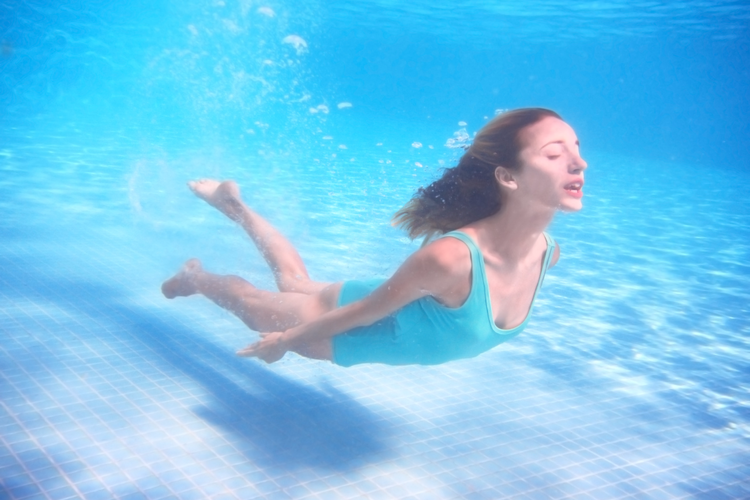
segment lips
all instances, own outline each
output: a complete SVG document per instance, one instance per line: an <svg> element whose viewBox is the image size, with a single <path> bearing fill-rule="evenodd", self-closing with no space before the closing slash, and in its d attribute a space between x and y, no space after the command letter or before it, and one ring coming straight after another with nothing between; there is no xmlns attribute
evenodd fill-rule
<svg viewBox="0 0 750 500"><path fill-rule="evenodd" d="M582 198L583 194L583 181L582 179L576 180L565 185L564 189L567 193L573 197L578 199Z"/></svg>

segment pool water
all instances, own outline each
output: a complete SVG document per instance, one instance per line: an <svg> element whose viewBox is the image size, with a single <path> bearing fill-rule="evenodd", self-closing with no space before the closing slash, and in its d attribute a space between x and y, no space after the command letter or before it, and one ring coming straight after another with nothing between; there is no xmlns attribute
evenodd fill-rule
<svg viewBox="0 0 750 500"><path fill-rule="evenodd" d="M2 5L0 90L0 498L250 499L750 498L750 216L747 111L747 6L732 2L579 3L532 2L521 8L472 1L458 10L418 2L403 6L387 2L265 3L221 1L148 3L64 2L53 7L37 2ZM199 177L236 178L247 202L283 231L299 249L313 277L325 281L389 275L418 245L390 225L390 216L419 188L455 162L465 141L500 109L540 104L559 110L577 130L589 166L583 212L558 216L550 230L563 249L560 262L548 275L526 332L480 357L433 367L358 366L346 369L289 355L274 366L236 357L233 352L258 337L235 318L199 297L167 301L158 288L189 257L199 257L210 271L241 275L260 288L275 289L270 271L245 234L189 192L184 183Z"/></svg>

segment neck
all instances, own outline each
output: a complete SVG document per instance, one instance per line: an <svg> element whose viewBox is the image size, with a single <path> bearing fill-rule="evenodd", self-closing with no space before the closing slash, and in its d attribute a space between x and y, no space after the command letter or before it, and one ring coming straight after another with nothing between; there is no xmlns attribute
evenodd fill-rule
<svg viewBox="0 0 750 500"><path fill-rule="evenodd" d="M548 210L534 210L529 207L511 201L497 213L477 223L475 227L482 248L501 257L508 265L517 265L529 256L540 235L550 224L554 216L554 211Z"/></svg>

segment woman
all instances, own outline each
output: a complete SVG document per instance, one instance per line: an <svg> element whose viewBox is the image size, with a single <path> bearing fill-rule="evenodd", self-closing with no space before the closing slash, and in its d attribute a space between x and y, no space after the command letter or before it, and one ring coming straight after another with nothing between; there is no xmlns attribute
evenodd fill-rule
<svg viewBox="0 0 750 500"><path fill-rule="evenodd" d="M194 193L240 224L251 237L274 272L280 293L259 290L238 276L218 276L204 271L195 258L161 286L166 298L202 294L236 315L252 329L261 332L261 340L237 352L241 356L257 357L271 364L290 350L308 358L328 360L343 366L372 362L391 364L434 364L477 355L517 335L525 326L535 297L546 272L559 259L559 247L544 232L557 210L580 211L586 162L580 156L576 132L553 111L537 108L508 111L489 122L478 134L456 167L446 170L442 177L425 189L420 188L412 200L394 216L395 224L404 227L412 238L442 234L409 257L390 279L333 283L312 282L298 253L281 234L242 202L236 183L207 180L189 183Z"/></svg>

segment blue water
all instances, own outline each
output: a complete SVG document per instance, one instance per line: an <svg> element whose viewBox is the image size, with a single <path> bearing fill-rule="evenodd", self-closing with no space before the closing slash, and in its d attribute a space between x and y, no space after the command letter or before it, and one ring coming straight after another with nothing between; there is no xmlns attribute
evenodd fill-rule
<svg viewBox="0 0 750 500"><path fill-rule="evenodd" d="M473 0L455 6L377 1L288 2L283 1L0 2L0 498L306 498L593 498L750 498L750 207L748 30L750 10L743 2L527 2L518 5ZM417 245L388 224L390 217L414 192L454 162L460 151L449 142L473 135L498 109L543 105L559 111L577 131L589 166L583 212L559 217L550 230L562 247L562 260L548 276L528 328L520 337L478 358L434 367L363 366L346 369L289 356L272 367L232 354L257 337L236 319L198 297L167 302L159 293L159 284L192 255L214 272L240 274L261 288L273 289L272 276L246 236L187 191L185 181L198 177L235 178L248 201L297 244L314 278L328 281L390 274Z"/></svg>

